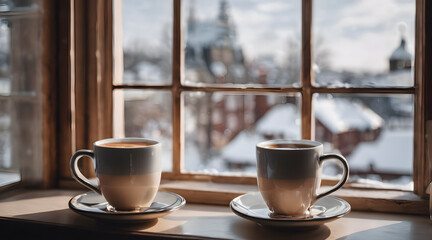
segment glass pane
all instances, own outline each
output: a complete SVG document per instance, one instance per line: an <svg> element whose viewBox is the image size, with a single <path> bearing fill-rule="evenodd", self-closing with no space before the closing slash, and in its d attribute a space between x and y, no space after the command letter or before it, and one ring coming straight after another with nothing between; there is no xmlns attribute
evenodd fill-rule
<svg viewBox="0 0 432 240"><path fill-rule="evenodd" d="M413 70L415 34L415 0L381 1L367 0L359 1L315 0L313 7L313 57L314 63L313 67L317 85L335 87L380 87L403 86L413 86Z"/></svg>
<svg viewBox="0 0 432 240"><path fill-rule="evenodd" d="M301 0L295 0L259 0L255 1L243 0L218 1L192 0L186 0L182 6L183 25L185 26L185 83L191 85L214 84L253 84L276 85L299 85L300 77L301 31Z"/></svg>
<svg viewBox="0 0 432 240"><path fill-rule="evenodd" d="M123 64L124 64L123 82L115 82L118 84L147 84L154 85L171 83L171 72L172 44L172 0L123 0L121 17L122 27Z"/></svg>
<svg viewBox="0 0 432 240"><path fill-rule="evenodd" d="M184 149L185 171L215 174L231 174L240 173L248 175L256 175L256 168L255 145L259 142L269 139L282 138L297 139L301 138L301 123L299 97L295 95L288 96L279 94L260 95L250 94L245 95L225 93L186 92L184 96L185 109L184 116L184 130L185 134Z"/></svg>
<svg viewBox="0 0 432 240"><path fill-rule="evenodd" d="M325 152L340 153L346 157L350 166L350 182L375 183L377 187L384 186L399 185L407 189L412 189L413 159L413 96L396 94L392 95L370 95L316 94L314 98L314 102L316 130L316 139L324 143ZM323 173L327 175L338 174L338 169L331 166Z"/></svg>
<svg viewBox="0 0 432 240"><path fill-rule="evenodd" d="M22 180L27 184L36 185L41 183L43 177L42 150L42 99L41 88L42 84L41 69L41 27L39 1L24 0L26 1L0 1L0 187Z"/></svg>
<svg viewBox="0 0 432 240"><path fill-rule="evenodd" d="M10 71L10 30L9 25L10 21L6 18L0 18L0 94L10 94L11 90Z"/></svg>
<svg viewBox="0 0 432 240"><path fill-rule="evenodd" d="M21 180L21 173L28 184L36 184L41 181L43 168L42 161L42 138L41 134L42 118L40 101L31 98L27 99L14 99L10 98L0 100L0 186L6 185Z"/></svg>
<svg viewBox="0 0 432 240"><path fill-rule="evenodd" d="M132 90L114 90L114 137L141 137L154 139L162 142L162 171L172 171L172 106L171 93L167 91Z"/></svg>
<svg viewBox="0 0 432 240"><path fill-rule="evenodd" d="M2 100L0 103L0 167L4 169L10 169L15 171L19 170L18 162L12 162L11 149L11 102L7 100Z"/></svg>
<svg viewBox="0 0 432 240"><path fill-rule="evenodd" d="M37 4L30 7L17 7L31 1L17 1L18 6L11 2L5 1L8 3L0 3L0 16L2 7L7 12L13 12L17 15L14 17L0 17L0 92L1 95L21 94L22 95L35 95L39 83L35 80L40 72L40 44L40 25Z"/></svg>

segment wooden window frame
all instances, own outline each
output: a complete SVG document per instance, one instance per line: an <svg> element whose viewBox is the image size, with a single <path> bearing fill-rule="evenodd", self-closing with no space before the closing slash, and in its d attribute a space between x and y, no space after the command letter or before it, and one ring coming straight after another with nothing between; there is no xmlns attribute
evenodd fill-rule
<svg viewBox="0 0 432 240"><path fill-rule="evenodd" d="M302 130L302 137L305 139L314 139L314 120L312 108L312 102L313 94L318 93L332 93L387 94L409 94L414 95L417 99L415 105L418 106L420 94L418 90L422 83L421 79L418 75L421 71L421 65L415 64L416 76L415 86L411 87L364 88L359 87L343 88L338 88L316 87L313 85L314 79L312 68L312 0L303 0L302 5L302 42L301 87L297 87L275 88L234 86L230 87L220 86L211 86L201 87L184 85L182 82L184 65L184 54L182 46L181 5L181 0L175 0L173 3L173 30L172 69L172 85L162 85L158 86L150 85L135 85L113 84L113 89L122 89L171 90L172 97L173 133L173 167L172 172L166 172L162 174L165 179L184 180L201 180L217 182L245 183L256 184L256 177L242 177L218 176L199 174L184 173L182 168L183 162L182 155L182 140L184 136L182 129L183 121L182 116L183 112L183 104L181 96L182 92L191 91L216 92L257 93L279 93L288 94L297 93L301 94ZM428 178L426 172L421 172L415 166L414 177L416 181L414 192L422 194L425 188L425 183L419 179ZM420 128L416 126L414 159L421 159L416 161L417 164L425 162L420 155L423 141L420 141ZM421 108L417 107L414 116L414 120L417 126L421 119ZM421 41L416 40L416 57L419 52L418 43L421 47ZM324 183L331 184L335 182L330 180ZM418 7L416 11L422 11ZM122 66L116 66L118 68L122 68ZM421 1L417 1L418 5ZM417 25L419 20L417 17Z"/></svg>
<svg viewBox="0 0 432 240"><path fill-rule="evenodd" d="M336 88L314 87L313 82L314 78L312 70L312 0L302 0L302 44L301 87L267 88L256 86L236 86L232 87L218 86L200 87L183 85L183 56L181 22L181 0L173 0L173 37L172 60L172 85L131 85L113 84L113 79L121 77L122 65L122 52L113 50L115 34L113 30L113 4L119 4L114 0L97 0L93 1L77 0L70 0L65 4L61 4L69 19L60 23L66 26L70 52L63 52L60 57L67 60L69 68L60 70L60 85L58 125L61 130L58 138L63 144L59 144L56 163L57 174L55 179L59 186L64 187L77 185L71 177L69 169L69 158L74 151L83 148L92 148L91 143L98 139L112 136L112 111L113 101L112 92L117 89L167 90L172 92L173 137L173 172L163 172L163 178L170 180L215 182L219 183L256 184L256 177L215 176L211 175L184 173L182 163L182 140L184 135L182 129L183 103L181 93L187 91L254 93L300 93L302 101L302 136L306 139L313 139L313 125L312 97L314 93L385 94L410 94L414 96L414 156L413 167L414 193L422 197L427 196L425 191L431 178L432 144L432 96L425 93L432 91L431 75L432 69L427 67L431 62L432 52L431 33L425 30L432 26L432 19L425 14L432 11L432 3L425 0L416 0L416 28L414 78L414 87L357 88ZM92 167L90 161L84 167L88 175L92 175ZM324 180L324 184L333 184L334 180Z"/></svg>

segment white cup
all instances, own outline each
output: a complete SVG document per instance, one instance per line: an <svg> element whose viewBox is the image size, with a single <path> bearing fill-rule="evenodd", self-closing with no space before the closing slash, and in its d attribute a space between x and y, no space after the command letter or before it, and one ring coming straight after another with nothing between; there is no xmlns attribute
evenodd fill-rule
<svg viewBox="0 0 432 240"><path fill-rule="evenodd" d="M272 140L256 144L257 168L257 176L258 186L264 200L273 216L306 217L309 213L309 208L319 199L341 188L348 179L349 169L347 161L343 156L336 154L323 154L323 145L319 142L307 140ZM321 167L323 162L330 159L338 159L343 165L343 174L341 180L333 187L324 193L318 194L317 192L321 183Z"/></svg>
<svg viewBox="0 0 432 240"><path fill-rule="evenodd" d="M161 143L155 140L140 138L121 138L117 139L106 139L95 142L93 146L94 150L79 150L71 157L70 164L72 176L80 183L90 189L104 196L108 203L116 210L127 211L150 207L157 193L160 184L161 174ZM96 175L99 181L99 185L95 185L91 182L79 171L78 164L78 160L84 156L88 156L94 160Z"/></svg>

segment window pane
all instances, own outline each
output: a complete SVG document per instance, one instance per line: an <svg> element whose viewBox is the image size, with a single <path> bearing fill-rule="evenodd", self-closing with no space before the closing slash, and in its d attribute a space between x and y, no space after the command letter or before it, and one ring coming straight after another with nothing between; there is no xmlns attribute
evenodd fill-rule
<svg viewBox="0 0 432 240"><path fill-rule="evenodd" d="M324 143L324 152L331 152L340 153L346 157L350 166L350 180L354 182L372 183L376 182L376 187L392 184L401 185L408 189L412 189L413 157L413 96L396 94L392 95L370 95L316 94L314 100L316 128L316 139ZM330 167L323 173L329 175L338 174L338 169Z"/></svg>
<svg viewBox="0 0 432 240"><path fill-rule="evenodd" d="M299 85L300 77L301 31L301 0L274 0L270 1L262 0L253 1L245 0L216 1L194 0L183 1L182 9L183 23L185 27L185 83L191 85L214 84L257 84L280 85Z"/></svg>
<svg viewBox="0 0 432 240"><path fill-rule="evenodd" d="M295 95L288 96L279 94L271 94L267 95L220 93L186 92L184 96L185 109L184 116L184 128L185 134L184 149L185 171L215 174L245 173L249 175L256 175L255 144L267 139L282 138L297 139L301 138L301 123L299 97Z"/></svg>
<svg viewBox="0 0 432 240"><path fill-rule="evenodd" d="M10 101L4 100L0 102L0 169L3 169L0 173L0 186L6 185L6 184L10 183L11 179L9 178L14 178L14 173L19 178L15 180L20 180L19 165L18 161L12 161L11 146L11 112Z"/></svg>
<svg viewBox="0 0 432 240"><path fill-rule="evenodd" d="M11 99L7 100L0 100L0 186L21 180L21 173L26 181L31 184L38 183L41 179L42 170L41 133L41 103L32 99L14 100Z"/></svg>
<svg viewBox="0 0 432 240"><path fill-rule="evenodd" d="M122 27L123 64L124 64L123 82L115 82L119 84L147 84L154 85L171 83L172 33L172 0L123 0L121 17Z"/></svg>
<svg viewBox="0 0 432 240"><path fill-rule="evenodd" d="M141 137L154 139L162 142L162 171L172 171L172 112L171 93L167 91L132 90L114 90L114 137Z"/></svg>
<svg viewBox="0 0 432 240"><path fill-rule="evenodd" d="M42 99L41 88L42 84L41 71L41 41L40 30L41 26L40 17L39 1L2 1L0 5L0 16L0 187L22 180L27 184L36 185L41 183L43 170L42 157Z"/></svg>
<svg viewBox="0 0 432 240"><path fill-rule="evenodd" d="M413 86L413 74L415 31L415 0L381 1L368 0L356 1L322 0L315 0L313 8L313 51L314 69L317 85L337 87L345 86L364 87Z"/></svg>
<svg viewBox="0 0 432 240"><path fill-rule="evenodd" d="M6 18L0 18L0 86L1 86L0 90L0 94L9 94L11 90L10 89L11 86L10 81L10 35L9 20Z"/></svg>

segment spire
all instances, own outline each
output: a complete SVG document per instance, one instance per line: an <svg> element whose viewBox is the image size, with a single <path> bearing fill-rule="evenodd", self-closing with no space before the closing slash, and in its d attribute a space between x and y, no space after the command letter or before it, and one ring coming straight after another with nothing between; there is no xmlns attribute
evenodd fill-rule
<svg viewBox="0 0 432 240"><path fill-rule="evenodd" d="M228 11L227 13L228 8L228 4L226 0L222 0L220 1L219 12L218 18L222 23L227 24L228 24L229 18Z"/></svg>
<svg viewBox="0 0 432 240"><path fill-rule="evenodd" d="M405 49L406 43L406 41L404 37L402 36L401 35L401 40L400 47L403 49Z"/></svg>
<svg viewBox="0 0 432 240"><path fill-rule="evenodd" d="M195 26L196 19L195 14L195 0L191 0L190 3L189 9L188 24L188 32L190 32L194 30Z"/></svg>
<svg viewBox="0 0 432 240"><path fill-rule="evenodd" d="M405 22L400 22L398 26L401 38L400 48L405 49L406 44L405 35L407 26Z"/></svg>

